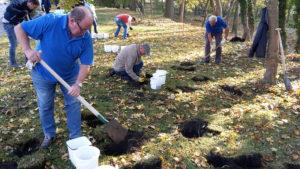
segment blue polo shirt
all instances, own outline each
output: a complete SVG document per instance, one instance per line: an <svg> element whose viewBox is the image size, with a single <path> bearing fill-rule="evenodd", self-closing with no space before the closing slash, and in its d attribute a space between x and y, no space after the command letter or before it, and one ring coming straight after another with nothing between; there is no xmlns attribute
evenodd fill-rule
<svg viewBox="0 0 300 169"><path fill-rule="evenodd" d="M41 57L52 69L64 79L67 80L74 77L78 75L79 69L79 64L88 65L93 64L93 49L92 40L89 32L87 32L81 37L72 38L68 26L68 15L62 15L48 14L30 21L22 22L21 26L28 36L29 36L36 40L40 40L39 48L42 52ZM45 79L54 82L58 81L39 63L37 63L34 69L40 73Z"/></svg>
<svg viewBox="0 0 300 169"><path fill-rule="evenodd" d="M218 34L222 32L223 30L223 29L227 28L228 25L227 24L222 18L221 16L217 16L217 21L215 26L213 27L210 25L209 20L206 20L205 27L206 27L206 31L207 33Z"/></svg>

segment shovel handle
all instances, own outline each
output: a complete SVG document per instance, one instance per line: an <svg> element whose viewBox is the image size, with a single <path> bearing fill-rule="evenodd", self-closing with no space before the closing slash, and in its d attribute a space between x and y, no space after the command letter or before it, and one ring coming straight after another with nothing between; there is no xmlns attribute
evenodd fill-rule
<svg viewBox="0 0 300 169"><path fill-rule="evenodd" d="M279 42L280 50L280 54L281 58L284 71L285 74L286 70L285 58L282 42L281 36L280 32L281 28L276 28L276 30L278 33Z"/></svg>
<svg viewBox="0 0 300 169"><path fill-rule="evenodd" d="M77 96L77 99L87 108L102 122L105 124L108 123L108 120L103 116L90 104L81 96L79 96L81 95ZM48 70L52 76L53 75L68 91L69 91L71 87L70 86L70 85L63 80L54 70L50 67L49 66L47 63L42 60L40 60L40 62L46 70Z"/></svg>

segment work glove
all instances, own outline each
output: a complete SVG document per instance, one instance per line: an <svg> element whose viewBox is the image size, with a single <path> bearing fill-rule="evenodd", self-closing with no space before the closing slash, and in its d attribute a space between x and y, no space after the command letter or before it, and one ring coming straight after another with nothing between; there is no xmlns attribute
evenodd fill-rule
<svg viewBox="0 0 300 169"><path fill-rule="evenodd" d="M138 82L139 82L141 83L145 81L145 78L141 77L139 77Z"/></svg>
<svg viewBox="0 0 300 169"><path fill-rule="evenodd" d="M145 79L146 77L146 76L145 72L141 72L140 75L140 77Z"/></svg>
<svg viewBox="0 0 300 169"><path fill-rule="evenodd" d="M128 28L131 30L133 30L133 28L131 27Z"/></svg>

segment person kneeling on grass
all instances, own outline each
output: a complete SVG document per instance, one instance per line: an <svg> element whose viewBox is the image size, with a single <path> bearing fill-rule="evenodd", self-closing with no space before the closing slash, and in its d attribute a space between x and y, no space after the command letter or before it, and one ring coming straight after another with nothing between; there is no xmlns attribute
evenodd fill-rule
<svg viewBox="0 0 300 169"><path fill-rule="evenodd" d="M149 44L132 44L127 46L123 49L121 51L117 56L113 65L113 67L110 73L111 76L115 74L119 76L121 76L121 78L130 82L139 82L141 83L145 81L145 75L140 73L143 66L143 61L141 60L141 56L145 55L149 56L150 54L150 48Z"/></svg>

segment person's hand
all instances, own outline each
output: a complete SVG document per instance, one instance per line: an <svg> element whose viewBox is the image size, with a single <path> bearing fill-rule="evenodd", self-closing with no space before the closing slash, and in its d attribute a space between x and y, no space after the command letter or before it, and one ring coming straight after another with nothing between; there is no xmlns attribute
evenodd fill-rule
<svg viewBox="0 0 300 169"><path fill-rule="evenodd" d="M145 78L141 77L139 77L138 82L139 82L141 83L145 81Z"/></svg>
<svg viewBox="0 0 300 169"><path fill-rule="evenodd" d="M28 60L29 60L33 63L38 62L41 60L40 56L40 52L32 49L27 49L29 50L25 50L25 52L24 52Z"/></svg>
<svg viewBox="0 0 300 169"><path fill-rule="evenodd" d="M76 84L73 84L69 90L68 94L72 96L76 97L80 95L80 88L79 84L75 83Z"/></svg>
<svg viewBox="0 0 300 169"><path fill-rule="evenodd" d="M145 72L141 72L140 75L140 77L145 79L146 77L146 76Z"/></svg>
<svg viewBox="0 0 300 169"><path fill-rule="evenodd" d="M133 30L133 28L131 27L128 28L131 30Z"/></svg>
<svg viewBox="0 0 300 169"><path fill-rule="evenodd" d="M228 37L226 35L225 40L228 41Z"/></svg>

